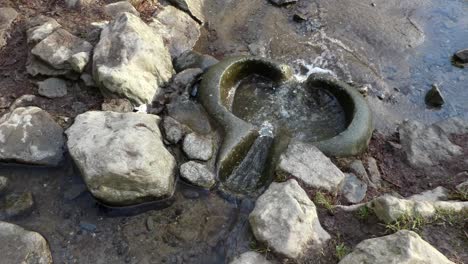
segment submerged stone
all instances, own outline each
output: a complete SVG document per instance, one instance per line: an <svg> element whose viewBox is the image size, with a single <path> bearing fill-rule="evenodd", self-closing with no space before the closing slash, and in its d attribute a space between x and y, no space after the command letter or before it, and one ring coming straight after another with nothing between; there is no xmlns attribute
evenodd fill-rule
<svg viewBox="0 0 468 264"><path fill-rule="evenodd" d="M34 204L33 196L31 192L27 192L19 194L17 193L10 194L6 196L0 204L0 219L6 219L14 217L22 216L26 215L30 213Z"/></svg>
<svg viewBox="0 0 468 264"><path fill-rule="evenodd" d="M182 178L195 185L201 187L208 189L212 188L216 182L215 176L207 167L207 166L197 162L189 161L189 162L182 164L180 168L180 173Z"/></svg>
<svg viewBox="0 0 468 264"><path fill-rule="evenodd" d="M213 152L213 143L211 137L202 136L195 133L190 133L184 138L183 145L183 150L190 159L206 161L212 158Z"/></svg>
<svg viewBox="0 0 468 264"><path fill-rule="evenodd" d="M438 107L442 106L445 102L444 98L438 86L434 84L431 89L431 90L428 91L425 97L425 101L427 105L434 107Z"/></svg>
<svg viewBox="0 0 468 264"><path fill-rule="evenodd" d="M456 59L462 63L468 63L468 49L463 49L458 51L457 51L454 56Z"/></svg>

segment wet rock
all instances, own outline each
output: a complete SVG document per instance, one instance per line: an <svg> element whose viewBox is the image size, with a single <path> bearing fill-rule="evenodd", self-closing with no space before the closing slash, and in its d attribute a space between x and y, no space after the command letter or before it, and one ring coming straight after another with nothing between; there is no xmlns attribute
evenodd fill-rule
<svg viewBox="0 0 468 264"><path fill-rule="evenodd" d="M340 188L345 176L331 161L328 157L327 157L318 149L313 145L295 141L290 143L285 153L281 155L279 164L276 170L278 174L282 174L294 176L304 182L308 186L317 189L322 189L327 191L336 193Z"/></svg>
<svg viewBox="0 0 468 264"><path fill-rule="evenodd" d="M190 161L181 165L180 169L180 173L181 177L194 185L208 189L212 188L216 182L214 173L209 170L206 165L192 161Z"/></svg>
<svg viewBox="0 0 468 264"><path fill-rule="evenodd" d="M310 246L318 248L331 237L321 226L316 211L316 207L296 181L293 179L283 183L272 183L266 192L260 196L256 202L255 208L249 216L249 220L251 227L256 239L267 244L273 250L290 258L299 258L306 250Z"/></svg>
<svg viewBox="0 0 468 264"><path fill-rule="evenodd" d="M367 184L366 184L358 179L355 175L351 174L346 174L343 187L342 189L342 193L347 202L352 203L359 203L365 198L367 190Z"/></svg>
<svg viewBox="0 0 468 264"><path fill-rule="evenodd" d="M167 105L168 115L189 128L195 132L199 134L206 135L212 132L212 128L207 113L201 105L193 101L183 97L179 97L179 98Z"/></svg>
<svg viewBox="0 0 468 264"><path fill-rule="evenodd" d="M8 178L1 176L0 177L0 196L4 194L4 192L8 189L9 183L9 182Z"/></svg>
<svg viewBox="0 0 468 264"><path fill-rule="evenodd" d="M449 261L445 256L432 246L421 238L418 234L412 231L402 230L391 235L375 238L365 240L358 244L354 250L340 261L339 264L347 264L370 263L376 264L393 263L416 263L439 264L448 264L453 262Z"/></svg>
<svg viewBox="0 0 468 264"><path fill-rule="evenodd" d="M391 223L398 220L403 216L407 216L429 218L435 215L438 209L449 210L455 212L459 212L463 210L468 210L468 202L439 201L418 201L398 198L388 194L376 198L367 204L371 208L372 208L376 216L382 221L386 223Z"/></svg>
<svg viewBox="0 0 468 264"><path fill-rule="evenodd" d="M63 135L63 130L46 111L36 107L20 107L5 115L0 118L0 160L5 161L11 161L30 164L45 165L56 166L62 160L64 140Z"/></svg>
<svg viewBox="0 0 468 264"><path fill-rule="evenodd" d="M202 136L195 133L190 133L184 138L183 143L183 150L190 159L206 161L212 158L213 152L213 143L211 137Z"/></svg>
<svg viewBox="0 0 468 264"><path fill-rule="evenodd" d="M190 199L196 199L200 197L200 195L197 191L191 190L183 190L182 193L185 198Z"/></svg>
<svg viewBox="0 0 468 264"><path fill-rule="evenodd" d="M67 188L64 193L64 198L69 201L71 201L77 198L82 194L87 191L86 185L82 184L72 184L71 186L67 187Z"/></svg>
<svg viewBox="0 0 468 264"><path fill-rule="evenodd" d="M98 227L94 224L87 222L80 222L80 228L85 231L92 232L96 232L97 228Z"/></svg>
<svg viewBox="0 0 468 264"><path fill-rule="evenodd" d="M121 14L125 12L127 12L137 16L141 16L140 15L139 13L131 3L127 1L120 1L115 3L107 4L104 8L104 13L109 16L113 18L117 17Z"/></svg>
<svg viewBox="0 0 468 264"><path fill-rule="evenodd" d="M437 165L441 162L448 161L455 157L463 154L462 148L459 146L452 143L445 132L437 126L425 125L416 121L409 121L403 123L399 128L400 140L402 147L406 154L407 159L411 166L418 168L425 168Z"/></svg>
<svg viewBox="0 0 468 264"><path fill-rule="evenodd" d="M230 264L270 264L271 262L266 259L263 255L254 251L250 251L243 253L232 261L231 260Z"/></svg>
<svg viewBox="0 0 468 264"><path fill-rule="evenodd" d="M438 86L434 84L431 89L431 90L428 91L425 97L425 101L427 105L434 107L439 107L443 105L444 103L444 98Z"/></svg>
<svg viewBox="0 0 468 264"><path fill-rule="evenodd" d="M102 111L109 111L121 113L133 112L134 108L134 107L131 102L127 99L105 99L101 106Z"/></svg>
<svg viewBox="0 0 468 264"><path fill-rule="evenodd" d="M273 135L269 136L262 136L258 137L250 148L245 157L228 178L225 183L229 190L246 194L255 191L258 187L262 177L270 150L274 140Z"/></svg>
<svg viewBox="0 0 468 264"><path fill-rule="evenodd" d="M377 187L381 187L381 176L377 162L373 157L368 157L367 160L367 167L370 177L370 181Z"/></svg>
<svg viewBox="0 0 468 264"><path fill-rule="evenodd" d="M178 91L185 92L186 94L190 93L191 89L195 83L199 80L199 78L203 73L202 69L196 68L190 68L185 70L184 70L175 75L175 76L171 84L171 87Z"/></svg>
<svg viewBox="0 0 468 264"><path fill-rule="evenodd" d="M349 166L349 170L356 175L359 179L363 181L369 186L373 188L377 188L376 187L369 178L366 170L361 160L354 160Z"/></svg>
<svg viewBox="0 0 468 264"><path fill-rule="evenodd" d="M455 58L456 59L462 63L468 63L468 49L462 49L464 50L457 51L454 56Z"/></svg>
<svg viewBox="0 0 468 264"><path fill-rule="evenodd" d="M79 8L84 7L91 4L92 3L96 0L65 0L66 7L71 8Z"/></svg>
<svg viewBox="0 0 468 264"><path fill-rule="evenodd" d="M205 0L169 0L169 2L186 12L187 12L197 19L199 22L204 23L205 19L204 13L203 12L203 8Z"/></svg>
<svg viewBox="0 0 468 264"><path fill-rule="evenodd" d="M19 194L17 193L10 194L5 197L1 203L0 208L0 219L6 219L20 216L24 216L30 213L34 205L33 195L29 192Z"/></svg>
<svg viewBox="0 0 468 264"><path fill-rule="evenodd" d="M158 127L159 117L152 115L133 113L120 113L91 111L80 115L75 119L75 123L66 131L68 138L68 148L71 156L79 168L89 190L98 199L106 203L114 205L125 205L134 204L144 201L159 199L171 196L174 190L174 173L176 165L174 157L166 150L162 142L161 134Z"/></svg>
<svg viewBox="0 0 468 264"><path fill-rule="evenodd" d="M163 37L164 41L168 47L172 58L175 58L184 52L193 48L200 36L200 25L187 14L172 6L166 6L162 11L155 15L153 21L150 25L152 27Z"/></svg>
<svg viewBox="0 0 468 264"><path fill-rule="evenodd" d="M102 30L99 43L95 46L93 61L93 75L95 80L105 95L110 95L115 94L127 98L137 105L150 103L158 92L161 86L165 85L171 78L173 74L173 70L170 55L162 40L161 36L157 35L152 28L148 26L138 17L129 13L123 13Z"/></svg>
<svg viewBox="0 0 468 264"><path fill-rule="evenodd" d="M446 188L440 186L436 188L435 189L426 191L419 194L413 195L408 198L408 199L416 201L441 201L448 200L448 196L449 192Z"/></svg>
<svg viewBox="0 0 468 264"><path fill-rule="evenodd" d="M51 34L57 29L62 26L54 19L43 15L40 15L27 20L27 24L28 28L27 33L27 37L28 43L37 43L41 41Z"/></svg>
<svg viewBox="0 0 468 264"><path fill-rule="evenodd" d="M274 4L278 6L281 6L295 3L299 0L270 0L270 2L272 2Z"/></svg>
<svg viewBox="0 0 468 264"><path fill-rule="evenodd" d="M293 20L296 22L302 22L307 20L308 18L306 14L299 12L295 13L293 16Z"/></svg>
<svg viewBox="0 0 468 264"><path fill-rule="evenodd" d="M26 230L19 226L5 222L0 222L0 242L0 252L2 252L2 263L19 263L52 264L52 257L46 240L38 233Z"/></svg>
<svg viewBox="0 0 468 264"><path fill-rule="evenodd" d="M184 135L184 128L182 124L181 124L176 120L168 116L164 118L163 125L164 130L166 138L170 143L176 144L181 140Z"/></svg>
<svg viewBox="0 0 468 264"><path fill-rule="evenodd" d="M179 56L174 60L174 69L178 72L180 72L186 69L193 68L200 68L204 71L208 70L210 67L218 63L219 61L213 57L209 55L203 54L193 51L185 51Z"/></svg>
<svg viewBox="0 0 468 264"><path fill-rule="evenodd" d="M12 24L18 15L18 14L15 9L7 7L4 7L0 8L0 49L4 47L7 43L7 39L9 35L8 31L9 31Z"/></svg>
<svg viewBox="0 0 468 264"><path fill-rule="evenodd" d="M57 78L50 78L38 83L38 93L42 96L49 98L56 98L65 96L67 93L67 83L65 80Z"/></svg>
<svg viewBox="0 0 468 264"><path fill-rule="evenodd" d="M81 52L86 58L86 62L89 61L89 57L93 47L90 43L75 36L60 27L36 45L30 52L54 68L60 70L70 70L75 68L78 66L71 66L75 63L72 57Z"/></svg>

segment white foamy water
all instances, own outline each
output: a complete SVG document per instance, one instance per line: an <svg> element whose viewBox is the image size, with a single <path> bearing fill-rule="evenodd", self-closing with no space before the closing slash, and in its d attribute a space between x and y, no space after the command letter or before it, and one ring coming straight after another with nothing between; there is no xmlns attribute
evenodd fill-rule
<svg viewBox="0 0 468 264"><path fill-rule="evenodd" d="M317 65L315 62L319 62L320 58L318 57L314 60L314 63L308 63L304 60L300 59L294 61L293 67L294 71L294 77L297 81L302 82L306 81L309 76L314 73L327 74L331 75L335 77L337 76L334 72L328 69L322 68L315 65Z"/></svg>

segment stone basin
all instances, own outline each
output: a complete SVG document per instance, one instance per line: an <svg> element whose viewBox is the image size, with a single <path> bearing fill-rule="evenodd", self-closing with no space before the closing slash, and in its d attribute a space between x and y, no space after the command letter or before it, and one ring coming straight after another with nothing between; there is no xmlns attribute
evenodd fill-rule
<svg viewBox="0 0 468 264"><path fill-rule="evenodd" d="M328 156L349 156L359 154L367 148L373 130L372 115L365 99L356 90L345 83L335 79L331 75L313 74L302 84L295 81L291 68L272 60L258 57L242 56L226 59L211 68L203 77L199 93L199 99L208 112L219 125L224 133L224 139L218 155L217 165L219 176L223 179L230 175L246 156L254 142L259 136L259 126L242 119L233 102L235 102L236 92L233 88L250 76L255 75L266 79L279 86L289 85L297 88L298 84L304 89L313 90L318 88L323 90L329 95L336 99L342 111L344 124L339 124L342 128L326 137L317 137L317 141L306 137L306 143L312 143ZM249 105L248 98L243 98L240 103L244 105Z"/></svg>

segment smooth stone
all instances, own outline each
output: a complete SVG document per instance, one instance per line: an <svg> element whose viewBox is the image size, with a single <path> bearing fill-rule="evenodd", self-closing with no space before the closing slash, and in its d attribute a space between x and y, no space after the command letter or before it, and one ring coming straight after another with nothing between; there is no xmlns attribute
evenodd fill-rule
<svg viewBox="0 0 468 264"><path fill-rule="evenodd" d="M31 51L31 53L39 58L50 66L58 70L69 70L73 69L70 59L76 54L84 52L89 59L93 47L90 43L75 36L60 27L36 45Z"/></svg>
<svg viewBox="0 0 468 264"><path fill-rule="evenodd" d="M205 17L203 11L203 7L205 4L205 0L169 0L169 2L173 4L182 10L189 13L190 14L198 20L199 22L204 23L205 21Z"/></svg>
<svg viewBox="0 0 468 264"><path fill-rule="evenodd" d="M171 86L174 90L189 94L191 90L194 85L199 79L203 72L201 69L197 68L190 68L182 71L176 74L171 84Z"/></svg>
<svg viewBox="0 0 468 264"><path fill-rule="evenodd" d="M468 63L468 49L464 49L457 51L454 56L455 56L456 59L463 63Z"/></svg>
<svg viewBox="0 0 468 264"><path fill-rule="evenodd" d="M183 125L178 122L178 121L174 119L169 116L168 116L164 118L163 125L164 130L165 134L165 138L172 144L176 144L181 140L185 133Z"/></svg>
<svg viewBox="0 0 468 264"><path fill-rule="evenodd" d="M181 177L189 182L194 185L208 189L212 188L216 182L214 173L210 171L206 165L194 161L190 161L181 165L180 169L180 173Z"/></svg>
<svg viewBox="0 0 468 264"><path fill-rule="evenodd" d="M342 189L342 193L346 200L350 203L359 203L365 198L367 190L367 184L358 179L355 175L351 174L346 174L343 187Z"/></svg>
<svg viewBox="0 0 468 264"><path fill-rule="evenodd" d="M43 15L39 15L32 18L28 19L27 24L28 29L26 30L28 43L37 43L43 40L57 29L62 26L54 19Z"/></svg>
<svg viewBox="0 0 468 264"><path fill-rule="evenodd" d="M0 118L0 160L39 165L57 166L63 157L64 145L63 129L59 126L47 112L37 107L20 107L15 109L11 112L4 115Z"/></svg>
<svg viewBox="0 0 468 264"><path fill-rule="evenodd" d="M67 95L67 87L68 85L66 81L62 79L56 78L50 78L38 83L38 93L42 96L49 98L58 98Z"/></svg>
<svg viewBox="0 0 468 264"><path fill-rule="evenodd" d="M330 239L330 235L321 227L314 203L309 198L306 193L299 185L296 180L292 179L282 183L272 183L264 194L261 195L256 202L254 210L249 214L249 221L255 238L261 242L265 243L273 250L278 253L287 257L295 259L300 257L305 254L309 247L319 250L324 243Z"/></svg>
<svg viewBox="0 0 468 264"><path fill-rule="evenodd" d="M2 263L13 263L36 264L52 264L53 262L49 246L43 236L35 232L26 230L17 225L0 221L0 242L0 250L2 257Z"/></svg>
<svg viewBox="0 0 468 264"><path fill-rule="evenodd" d="M149 24L159 34L163 37L164 41L168 47L172 58L175 58L184 52L190 50L194 47L200 36L200 25L187 14L172 6L166 6L158 13L153 18L153 22Z"/></svg>
<svg viewBox="0 0 468 264"><path fill-rule="evenodd" d="M430 90L427 93L425 97L425 101L427 105L434 107L438 107L442 106L445 102L444 98L440 89L437 85L434 84Z"/></svg>
<svg viewBox="0 0 468 264"><path fill-rule="evenodd" d="M418 263L433 264L454 264L435 248L424 240L415 232L407 230L401 230L391 235L377 238L368 239L359 243L352 252L344 257L338 264L360 264L364 263L381 264L393 263L404 264Z"/></svg>
<svg viewBox="0 0 468 264"><path fill-rule="evenodd" d="M212 129L207 112L205 110L202 106L194 101L181 96L166 106L167 108L168 115L176 120L180 123L186 126L196 133L204 135L211 133Z"/></svg>
<svg viewBox="0 0 468 264"><path fill-rule="evenodd" d="M400 125L399 132L400 141L409 163L412 167L419 168L429 168L438 165L442 162L447 162L454 158L463 154L462 148L459 146L452 143L449 139L447 133L446 133L436 125L425 125L416 121L407 121Z"/></svg>
<svg viewBox="0 0 468 264"><path fill-rule="evenodd" d="M33 106L37 106L39 101L39 97L31 94L24 94L13 101L13 103L9 106L9 110L12 111L17 108L22 107Z"/></svg>
<svg viewBox="0 0 468 264"><path fill-rule="evenodd" d="M80 222L80 228L83 230L94 233L95 231L96 233L97 228L98 227L94 224L87 222Z"/></svg>
<svg viewBox="0 0 468 264"><path fill-rule="evenodd" d="M101 107L102 111L110 111L114 112L123 113L133 112L134 108L133 104L127 99L108 99L106 98L102 104Z"/></svg>
<svg viewBox="0 0 468 264"><path fill-rule="evenodd" d="M183 143L183 150L186 155L191 159L205 161L211 159L213 152L213 142L211 138L212 137L202 136L195 133L190 133L184 138Z"/></svg>
<svg viewBox="0 0 468 264"><path fill-rule="evenodd" d="M8 178L4 177L5 176L0 176L0 196L3 195L8 188L9 184L9 182Z"/></svg>
<svg viewBox="0 0 468 264"><path fill-rule="evenodd" d="M17 18L18 14L16 10L12 8L8 7L1 7L0 10L0 49L4 47L7 43L7 38L9 35L8 31L9 31L12 24L15 19Z"/></svg>
<svg viewBox="0 0 468 264"><path fill-rule="evenodd" d="M175 186L175 174L176 162L174 158L164 146L158 124L160 120L158 116L138 113L124 113L92 111L76 116L74 124L66 132L68 139L68 148L71 156L80 170L88 189L96 198L105 203L118 206L129 205L166 198L173 194Z"/></svg>
<svg viewBox="0 0 468 264"><path fill-rule="evenodd" d="M302 181L308 186L317 189L321 189L329 192L336 193L340 188L345 177L342 171L335 166L328 157L323 154L318 148L310 144L294 141L289 144L289 145L286 151L280 156L280 160L277 168L276 169L276 173L282 175L288 175L293 176Z"/></svg>
<svg viewBox="0 0 468 264"><path fill-rule="evenodd" d="M19 194L17 193L10 194L5 197L1 203L0 210L0 219L7 219L15 217L24 216L30 213L34 205L33 196L31 192L27 192Z"/></svg>
<svg viewBox="0 0 468 264"><path fill-rule="evenodd" d="M115 3L107 4L104 8L104 13L109 16L113 18L119 17L118 16L122 13L127 12L137 16L140 16L140 14L130 2L126 1L120 1Z"/></svg>
<svg viewBox="0 0 468 264"><path fill-rule="evenodd" d="M377 162L377 160L372 157L368 157L367 160L367 168L370 176L370 180L375 186L380 187L381 187L381 180L382 182L381 175Z"/></svg>
<svg viewBox="0 0 468 264"><path fill-rule="evenodd" d="M349 166L349 170L353 173L360 179L366 183L368 185L373 188L377 188L376 187L371 181L368 176L367 172L361 160L354 160Z"/></svg>
<svg viewBox="0 0 468 264"><path fill-rule="evenodd" d="M194 51L185 51L176 58L175 57L174 64L174 69L178 72L180 72L186 69L193 68L199 68L203 70L203 71L207 71L210 67L218 63L219 61L213 57L209 55L199 53Z"/></svg>
<svg viewBox="0 0 468 264"><path fill-rule="evenodd" d="M266 259L263 255L257 252L253 251L249 251L244 253L243 253L232 261L231 260L230 264L271 264L271 262Z"/></svg>
<svg viewBox="0 0 468 264"><path fill-rule="evenodd" d="M425 191L419 194L411 195L413 196L408 197L408 199L416 201L441 201L448 200L449 190L441 186L438 187L432 190Z"/></svg>
<svg viewBox="0 0 468 264"><path fill-rule="evenodd" d="M154 32L154 30L143 22L139 17L129 13L122 13L105 27L101 33L99 42L94 49L93 64L93 76L98 86L106 97L113 97L117 96L128 99L137 105L146 104L151 103L160 90L160 88L169 82L174 72L172 65L170 54L164 44L162 37Z"/></svg>

